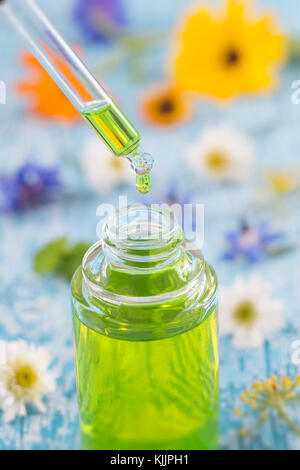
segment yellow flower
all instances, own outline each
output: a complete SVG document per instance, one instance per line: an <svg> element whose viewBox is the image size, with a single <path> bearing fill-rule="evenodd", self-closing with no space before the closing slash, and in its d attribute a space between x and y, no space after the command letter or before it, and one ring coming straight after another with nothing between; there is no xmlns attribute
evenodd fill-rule
<svg viewBox="0 0 300 470"><path fill-rule="evenodd" d="M242 416L243 415L242 411L238 408L235 408L233 411L234 415L238 416Z"/></svg>
<svg viewBox="0 0 300 470"><path fill-rule="evenodd" d="M292 382L291 378L284 375L281 377L281 381L283 389L286 389L291 387L292 383Z"/></svg>
<svg viewBox="0 0 300 470"><path fill-rule="evenodd" d="M253 383L252 387L254 391L258 392L262 390L263 386L261 382L257 381L258 382Z"/></svg>
<svg viewBox="0 0 300 470"><path fill-rule="evenodd" d="M266 176L269 181L270 186L272 190L275 194L281 195L293 191L297 186L297 181L294 175L287 171L281 170L276 170L272 171L266 172Z"/></svg>
<svg viewBox="0 0 300 470"><path fill-rule="evenodd" d="M167 85L162 85L149 91L142 97L140 105L140 110L144 120L150 124L162 127L175 127L187 121L192 116L192 110L190 104L187 100L186 95L174 87Z"/></svg>
<svg viewBox="0 0 300 470"><path fill-rule="evenodd" d="M293 422L293 416L289 414L288 405L293 404L295 405L300 403L300 395L294 392L299 388L300 382L299 376L296 376L294 380L284 375L278 378L274 375L269 378L261 382L255 382L252 386L252 390L246 389L240 398L245 407L245 411L236 408L232 411L236 416L243 417L252 415L254 419L252 427L248 430L242 429L242 435L246 435L246 431L250 433L256 427L268 419L270 415L276 414L278 418L282 420L292 431L298 435L300 434L300 429L297 424Z"/></svg>
<svg viewBox="0 0 300 470"><path fill-rule="evenodd" d="M225 11L215 14L205 7L197 7L183 22L178 31L174 57L172 61L172 70L177 85L183 89L210 95L220 99L226 99L240 94L272 89L275 84L274 70L285 59L285 39L278 31L274 23L274 16L270 13L258 16L249 11L246 0L227 0Z"/></svg>
<svg viewBox="0 0 300 470"><path fill-rule="evenodd" d="M243 428L239 430L239 434L241 437L245 437L249 436L249 431L247 429Z"/></svg>

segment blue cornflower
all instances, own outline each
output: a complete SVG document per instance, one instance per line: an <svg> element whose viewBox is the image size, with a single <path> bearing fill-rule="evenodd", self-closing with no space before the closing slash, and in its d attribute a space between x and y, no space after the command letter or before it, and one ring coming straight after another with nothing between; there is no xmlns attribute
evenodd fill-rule
<svg viewBox="0 0 300 470"><path fill-rule="evenodd" d="M251 227L247 224L243 222L238 230L228 232L225 235L227 245L227 249L224 254L224 258L227 260L234 260L240 258L244 258L251 262L256 262L266 255L270 255L285 251L291 247L287 239L287 234L283 231L276 231L267 223L262 223L255 227Z"/></svg>
<svg viewBox="0 0 300 470"><path fill-rule="evenodd" d="M5 212L16 211L22 211L35 206L55 199L62 189L62 185L59 177L59 173L58 169L54 167L48 168L32 163L26 163L14 174L0 177L0 209Z"/></svg>
<svg viewBox="0 0 300 470"><path fill-rule="evenodd" d="M74 14L75 19L87 40L97 42L99 41L106 42L119 34L119 27L126 23L123 0L77 0L75 5Z"/></svg>

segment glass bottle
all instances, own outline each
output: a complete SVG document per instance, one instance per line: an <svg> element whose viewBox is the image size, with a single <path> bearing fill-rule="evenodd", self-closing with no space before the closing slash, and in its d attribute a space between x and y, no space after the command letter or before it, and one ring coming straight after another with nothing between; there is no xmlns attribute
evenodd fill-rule
<svg viewBox="0 0 300 470"><path fill-rule="evenodd" d="M184 239L183 232L170 212L153 206L133 205L118 212L108 220L102 231L102 240L89 249L72 280L72 299L77 386L82 443L83 449L130 450L216 449L218 442L218 374L217 280L214 270L206 263L197 247Z"/></svg>

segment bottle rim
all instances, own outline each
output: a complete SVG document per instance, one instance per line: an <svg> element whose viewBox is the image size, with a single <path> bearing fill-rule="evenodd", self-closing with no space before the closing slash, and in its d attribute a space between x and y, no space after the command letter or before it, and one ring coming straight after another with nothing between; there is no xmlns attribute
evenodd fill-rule
<svg viewBox="0 0 300 470"><path fill-rule="evenodd" d="M111 249L116 250L126 259L135 256L137 261L141 252L142 254L141 260L144 262L145 258L145 250L149 251L149 256L154 257L160 254L165 253L169 254L181 244L184 238L183 232L176 220L174 213L165 209L158 204L134 204L123 208L110 216L102 229L102 239L106 245Z"/></svg>

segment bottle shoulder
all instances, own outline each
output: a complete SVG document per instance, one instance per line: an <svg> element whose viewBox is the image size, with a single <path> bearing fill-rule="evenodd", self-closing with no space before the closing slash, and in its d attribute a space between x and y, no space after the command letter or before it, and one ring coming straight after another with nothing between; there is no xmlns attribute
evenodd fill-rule
<svg viewBox="0 0 300 470"><path fill-rule="evenodd" d="M99 297L92 295L87 289L81 267L78 268L73 277L71 286L72 292L73 313L82 322L94 330L106 335L120 339L128 339L135 340L140 339L149 340L176 335L195 327L212 314L216 314L217 292L217 280L214 270L205 262L202 278L187 290L179 296L177 291L158 296L146 297L131 297L114 295L110 297Z"/></svg>

